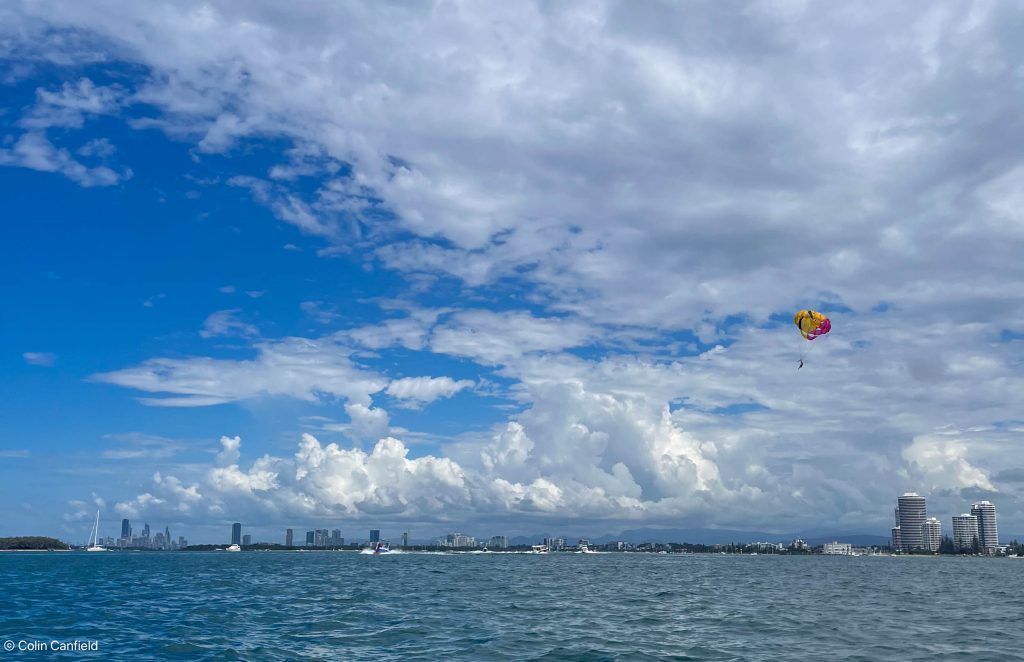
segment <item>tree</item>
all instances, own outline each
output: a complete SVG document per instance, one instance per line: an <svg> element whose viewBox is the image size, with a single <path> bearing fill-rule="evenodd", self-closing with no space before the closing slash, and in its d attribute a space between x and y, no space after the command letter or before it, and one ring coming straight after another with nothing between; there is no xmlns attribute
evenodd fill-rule
<svg viewBox="0 0 1024 662"><path fill-rule="evenodd" d="M938 551L941 554L955 554L956 550L955 549L953 540L948 536L943 536L939 546Z"/></svg>

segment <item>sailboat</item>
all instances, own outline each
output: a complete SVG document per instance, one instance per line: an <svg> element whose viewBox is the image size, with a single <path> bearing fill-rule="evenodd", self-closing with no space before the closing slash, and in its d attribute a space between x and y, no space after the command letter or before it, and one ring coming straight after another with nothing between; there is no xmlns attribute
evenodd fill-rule
<svg viewBox="0 0 1024 662"><path fill-rule="evenodd" d="M98 538L99 510L97 510L96 521L90 537L90 543L86 550L86 551L91 552L108 551L105 547L98 545Z"/></svg>

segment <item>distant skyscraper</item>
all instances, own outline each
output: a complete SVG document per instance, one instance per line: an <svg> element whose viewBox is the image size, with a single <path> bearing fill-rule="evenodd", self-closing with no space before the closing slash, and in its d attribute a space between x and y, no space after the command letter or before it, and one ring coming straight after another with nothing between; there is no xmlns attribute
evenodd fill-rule
<svg viewBox="0 0 1024 662"><path fill-rule="evenodd" d="M953 537L954 547L956 551L971 551L976 541L980 544L978 524L978 518L974 515L965 513L952 518L953 528Z"/></svg>
<svg viewBox="0 0 1024 662"><path fill-rule="evenodd" d="M902 544L901 531L899 525L891 528L891 546L894 551L898 551L902 549Z"/></svg>
<svg viewBox="0 0 1024 662"><path fill-rule="evenodd" d="M938 551L941 541L941 524L937 518L931 517L926 519L922 527L923 546L927 551L934 552Z"/></svg>
<svg viewBox="0 0 1024 662"><path fill-rule="evenodd" d="M122 519L121 530L121 538L126 539L130 537L130 526L129 519L125 518L126 519Z"/></svg>
<svg viewBox="0 0 1024 662"><path fill-rule="evenodd" d="M991 552L998 546L998 536L996 510L992 503L988 501L981 501L971 505L971 514L978 518L978 522L979 542L982 548Z"/></svg>
<svg viewBox="0 0 1024 662"><path fill-rule="evenodd" d="M172 546L172 539L169 530L169 526L165 526L164 539L165 537L165 544L169 550Z"/></svg>
<svg viewBox="0 0 1024 662"><path fill-rule="evenodd" d="M293 546L294 538L293 533L293 529L289 528L286 531L286 543L285 541L286 546L291 547Z"/></svg>
<svg viewBox="0 0 1024 662"><path fill-rule="evenodd" d="M915 493L905 493L898 498L898 525L901 542L900 550L907 551L917 550L925 548L923 536L923 526L927 518L925 498Z"/></svg>
<svg viewBox="0 0 1024 662"><path fill-rule="evenodd" d="M402 548L408 547L409 533L407 532L403 532L401 536L401 547L404 547Z"/></svg>
<svg viewBox="0 0 1024 662"><path fill-rule="evenodd" d="M380 538L380 531L373 528L370 532L370 542L373 543L379 542Z"/></svg>
<svg viewBox="0 0 1024 662"><path fill-rule="evenodd" d="M247 534L242 537L242 541L241 545L248 546L252 544L252 539L251 534Z"/></svg>
<svg viewBox="0 0 1024 662"><path fill-rule="evenodd" d="M146 523L143 530L142 537L147 540L150 538L150 527L148 523Z"/></svg>
<svg viewBox="0 0 1024 662"><path fill-rule="evenodd" d="M306 531L306 546L313 546L315 541L315 531Z"/></svg>
<svg viewBox="0 0 1024 662"><path fill-rule="evenodd" d="M241 530L242 524L237 522L232 524L231 544L241 544Z"/></svg>
<svg viewBox="0 0 1024 662"><path fill-rule="evenodd" d="M331 533L331 540L330 544L333 545L338 546L342 544L340 541L342 540L341 531L340 529L334 529Z"/></svg>

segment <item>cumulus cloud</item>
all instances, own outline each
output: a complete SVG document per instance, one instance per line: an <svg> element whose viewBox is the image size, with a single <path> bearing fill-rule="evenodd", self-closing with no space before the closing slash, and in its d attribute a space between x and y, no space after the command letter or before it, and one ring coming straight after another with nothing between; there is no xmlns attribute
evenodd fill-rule
<svg viewBox="0 0 1024 662"><path fill-rule="evenodd" d="M347 432L356 439L375 441L386 435L389 430L389 417L386 411L379 407L373 407L357 402L345 404L345 410L351 421L351 427Z"/></svg>
<svg viewBox="0 0 1024 662"><path fill-rule="evenodd" d="M951 431L943 434L923 435L915 438L903 453L904 458L913 464L913 468L923 474L931 490L975 488L991 491L995 490L987 473L968 462L968 446Z"/></svg>
<svg viewBox="0 0 1024 662"><path fill-rule="evenodd" d="M367 454L304 439L300 458L272 458L218 467L215 490L280 513L318 511L428 513L437 505L411 487L380 487L389 470L402 482L410 465L423 486L435 483L453 512L554 514L630 519L712 518L716 523L791 522L810 512L818 522L882 524L895 491L1018 489L992 472L1021 466L1018 431L1004 425L1019 418L1024 309L1013 291L1024 246L1019 201L1023 164L1010 134L1020 125L1021 76L1013 6L943 2L873 9L794 3L715 3L700 7L622 2L404 5L329 4L286 12L273 2L131 4L46 0L10 10L0 44L30 62L96 62L97 50L147 71L132 87L99 86L88 79L41 91L0 153L0 163L62 174L86 186L123 182L129 172L77 161L55 134L145 103L129 126L158 129L206 154L230 155L241 141L269 139L289 146L264 174L239 171L227 180L307 237L312 252L356 257L367 269L388 269L432 303L379 304L384 318L322 338L260 341L251 359L159 358L94 378L162 396L144 403L187 407L282 395L313 403L342 397L355 435L366 442L392 433L388 413L371 402L375 392L421 404L460 384L390 378L355 364L351 347L383 353L401 348L471 363L501 383L517 412L491 434L452 444L423 465L393 438ZM792 311L811 305L833 317L833 335L809 346L788 327ZM256 337L255 330L226 311L203 332ZM308 301L311 318L328 321L334 302ZM935 426L999 429L937 436ZM103 157L107 147L96 144L75 156ZM320 487L294 484L299 472ZM150 500L174 501L155 487Z"/></svg>

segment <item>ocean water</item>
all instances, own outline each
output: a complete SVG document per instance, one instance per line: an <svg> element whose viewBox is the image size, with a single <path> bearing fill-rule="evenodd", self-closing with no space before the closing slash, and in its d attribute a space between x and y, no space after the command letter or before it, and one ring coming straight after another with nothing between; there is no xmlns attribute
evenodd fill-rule
<svg viewBox="0 0 1024 662"><path fill-rule="evenodd" d="M1024 660L1024 559L608 554L399 554L372 556L341 552L104 553L0 553L0 646L10 642L95 641L98 650L67 653L0 651L0 660L71 658L218 660L660 660L936 660Z"/></svg>

